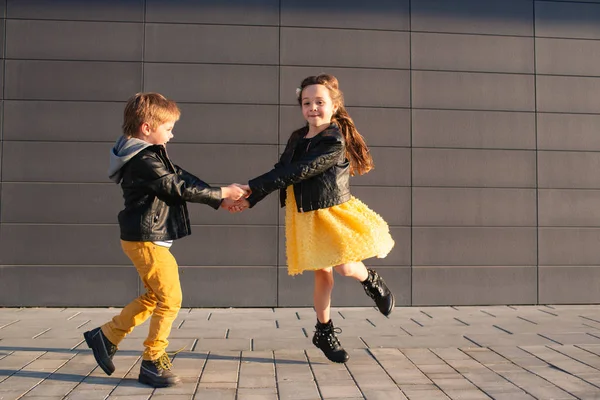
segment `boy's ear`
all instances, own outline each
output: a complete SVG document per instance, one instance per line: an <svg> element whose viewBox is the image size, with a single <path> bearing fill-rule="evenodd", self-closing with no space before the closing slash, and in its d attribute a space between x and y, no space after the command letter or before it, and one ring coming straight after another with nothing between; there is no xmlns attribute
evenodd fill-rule
<svg viewBox="0 0 600 400"><path fill-rule="evenodd" d="M146 136L150 135L151 131L151 128L149 124L145 122L140 126L140 133L145 136Z"/></svg>

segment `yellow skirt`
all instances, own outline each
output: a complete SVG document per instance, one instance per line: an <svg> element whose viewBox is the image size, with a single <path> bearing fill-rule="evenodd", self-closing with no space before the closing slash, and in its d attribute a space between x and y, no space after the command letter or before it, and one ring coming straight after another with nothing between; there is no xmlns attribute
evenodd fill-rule
<svg viewBox="0 0 600 400"><path fill-rule="evenodd" d="M289 275L296 275L308 270L312 271L330 267L350 262L356 262L373 257L383 258L390 252L394 245L387 223L376 213L355 197L344 203L327 208L301 213L297 211L293 190L293 186L288 186L287 191L285 219L286 223L286 250Z"/></svg>

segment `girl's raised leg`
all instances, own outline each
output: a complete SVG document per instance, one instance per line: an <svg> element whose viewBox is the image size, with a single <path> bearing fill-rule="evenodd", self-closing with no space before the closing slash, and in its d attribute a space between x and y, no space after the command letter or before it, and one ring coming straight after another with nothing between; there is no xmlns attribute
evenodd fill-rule
<svg viewBox="0 0 600 400"><path fill-rule="evenodd" d="M374 300L379 310L383 315L387 316L392 312L395 305L395 298L379 274L375 271L371 269L367 269L362 262L350 262L333 267L340 275L350 277L360 281L366 294Z"/></svg>
<svg viewBox="0 0 600 400"><path fill-rule="evenodd" d="M334 267L336 271L341 275L347 277L351 277L361 282L365 281L369 277L369 273L365 265L361 262L351 262L349 263L342 264Z"/></svg>

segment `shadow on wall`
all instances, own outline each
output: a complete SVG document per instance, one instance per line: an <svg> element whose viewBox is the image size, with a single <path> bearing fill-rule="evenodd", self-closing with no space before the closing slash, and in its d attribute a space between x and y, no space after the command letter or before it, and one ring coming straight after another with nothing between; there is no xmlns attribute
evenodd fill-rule
<svg viewBox="0 0 600 400"><path fill-rule="evenodd" d="M534 33L534 19L536 35L544 35L549 29L575 32L578 37L600 37L600 1L507 0L383 0L366 2L362 0L333 0L325 2L318 0L103 0L51 0L52 7L48 7L49 0L5 0L5 14L6 18L76 19L121 21L238 24L282 26L313 26L337 28L367 28L371 29L503 34L530 36Z"/></svg>
<svg viewBox="0 0 600 400"><path fill-rule="evenodd" d="M277 15L281 7L281 21L284 25L287 13L294 13L293 19L301 18L332 21L327 26L337 25L335 21L348 23L353 21L343 21L345 16L359 12L356 18L371 18L374 14L383 19L403 17L408 21L409 9L412 14L413 29L419 29L421 23L434 24L447 22L448 18L453 19L455 23L465 22L464 29L468 30L475 16L481 19L476 24L493 23L497 21L528 24L533 20L535 3L535 20L575 20L592 24L600 18L600 1L589 0L577 1L531 0L384 0L373 1L353 0L332 0L325 2L317 0L129 0L6 0L6 14L8 18L34 17L67 19L82 15L88 15L91 20L136 20L143 21L145 8L146 21L170 20L175 18L181 22L186 19L197 22L224 22L229 18L233 23L241 16L251 20L253 15ZM576 7L565 7L565 3L578 3ZM304 20L304 24L311 25L310 21ZM276 18L273 22L278 26L279 22Z"/></svg>
<svg viewBox="0 0 600 400"><path fill-rule="evenodd" d="M269 26L290 26L344 28L360 28L390 30L502 34L524 36L543 36L600 38L600 0L563 1L545 0L384 0L373 1L353 0L333 0L325 2L318 0L81 0L0 0L0 6L6 18L32 18L66 20L75 19L105 21L161 22L264 25ZM550 35L562 31L565 35Z"/></svg>

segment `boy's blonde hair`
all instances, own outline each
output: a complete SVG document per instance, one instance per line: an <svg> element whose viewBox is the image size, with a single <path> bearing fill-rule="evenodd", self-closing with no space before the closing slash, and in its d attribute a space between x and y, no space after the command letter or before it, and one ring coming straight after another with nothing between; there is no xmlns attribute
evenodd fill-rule
<svg viewBox="0 0 600 400"><path fill-rule="evenodd" d="M175 102L158 93L151 92L145 93L137 93L129 99L125 107L124 114L124 119L122 127L124 136L128 138L135 137L138 133L140 128L143 123L148 123L152 129L156 129L161 124L172 121L177 121L182 113Z"/></svg>

